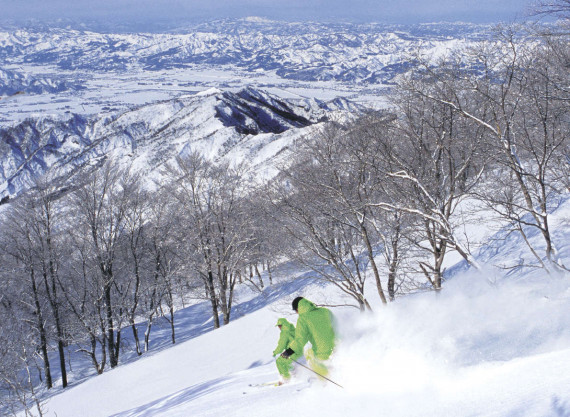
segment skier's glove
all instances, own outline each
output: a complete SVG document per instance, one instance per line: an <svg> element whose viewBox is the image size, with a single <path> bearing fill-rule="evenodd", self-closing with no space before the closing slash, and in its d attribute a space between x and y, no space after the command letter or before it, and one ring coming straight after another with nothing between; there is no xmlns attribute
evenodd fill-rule
<svg viewBox="0 0 570 417"><path fill-rule="evenodd" d="M287 359L288 358L295 353L291 348L287 348L281 355L282 357Z"/></svg>

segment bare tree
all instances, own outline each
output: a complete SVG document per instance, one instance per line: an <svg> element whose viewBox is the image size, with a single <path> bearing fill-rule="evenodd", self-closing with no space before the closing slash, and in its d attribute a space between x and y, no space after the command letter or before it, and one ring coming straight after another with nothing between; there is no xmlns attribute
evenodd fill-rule
<svg viewBox="0 0 570 417"><path fill-rule="evenodd" d="M215 165L198 154L193 154L185 158L179 158L175 165L168 167L168 174L172 180L169 190L175 198L182 214L180 231L186 243L185 248L187 252L186 259L190 261L190 269L199 276L203 283L205 293L211 304L215 329L220 326L219 313L222 312L224 325L230 321L234 290L237 280L237 271L243 268L248 246L252 239L252 229L249 222L250 217L245 215L243 202L247 191L247 181L242 167L232 167L228 164Z"/></svg>
<svg viewBox="0 0 570 417"><path fill-rule="evenodd" d="M81 223L81 228L87 232L86 237L89 247L89 251L93 256L100 273L100 279L98 284L102 293L101 303L104 307L106 340L110 364L112 368L118 365L121 337L121 325L125 312L121 305L115 307L115 301L120 302L121 295L119 290L116 273L114 269L122 238L125 231L125 219L132 195L130 183L133 179L128 170L121 170L111 162L106 162L102 167L85 175L80 186L73 193L71 198L74 214Z"/></svg>
<svg viewBox="0 0 570 417"><path fill-rule="evenodd" d="M39 391L37 388L33 370L35 367L34 354L30 350L27 339L22 339L9 341L0 348L0 388L3 392L8 391L8 393L0 397L0 410L4 415L8 415L18 416L23 415L27 417L42 417L45 413L45 400L42 399Z"/></svg>
<svg viewBox="0 0 570 417"><path fill-rule="evenodd" d="M442 268L446 253L451 249L457 251L468 263L477 268L477 263L457 234L454 218L457 207L469 194L480 181L486 165L487 155L483 140L485 129L474 127L457 111L440 102L434 101L430 97L449 97L453 90L441 89L441 84L433 83L433 77L412 74L401 83L393 104L402 118L387 132L379 132L376 136L385 148L379 153L384 162L385 175L391 179L391 185L387 192L391 201L379 202L380 207L390 207L416 217L422 228L422 233L414 241L432 255L432 262L420 262L421 269L434 288L441 288ZM461 79L462 71L458 62L453 61L449 64L439 64L438 73L450 85Z"/></svg>
<svg viewBox="0 0 570 417"><path fill-rule="evenodd" d="M553 69L544 58L544 46L518 41L514 31L508 28L499 34L496 42L463 52L471 63L476 63L479 70L477 74L467 74L459 79L450 79L446 72L425 66L423 70L429 74L436 89L427 90L416 85L415 90L428 100L438 104L469 121L475 131L484 130L484 137L488 145L489 155L493 156L495 170L489 172L487 183L498 182L501 186L478 192L477 196L488 202L489 207L512 225L513 229L519 232L538 262L548 270L564 268L558 256L549 223L550 212L558 203L563 179L557 167L567 165L565 151L568 141L567 127L568 113L566 84L563 80L568 78L568 67ZM544 247L544 258L528 237L528 230L536 230L541 234Z"/></svg>
<svg viewBox="0 0 570 417"><path fill-rule="evenodd" d="M149 278L146 280L143 291L146 307L147 324L145 332L145 351L149 351L151 329L154 317L158 312L166 294L173 294L175 289L174 276L180 263L178 259L180 255L177 242L175 238L175 229L177 222L177 216L172 206L173 201L165 190L159 190L151 198L148 213L147 236L146 243L149 260L148 271ZM175 342L175 336L173 303L171 310L172 341ZM168 299L174 299L171 295Z"/></svg>
<svg viewBox="0 0 570 417"><path fill-rule="evenodd" d="M366 168L360 161L348 152L347 145L351 139L345 127L338 125L330 125L306 142L298 157L299 162L282 170L281 175L274 188L274 207L282 221L282 225L296 242L299 250L292 250L289 254L314 271L320 276L336 285L344 292L356 300L361 310L370 309L370 305L364 294L368 267L372 270L376 281L378 293L383 303L386 303L374 252L375 243L369 229L368 217L370 213L367 204L369 197L369 176L364 172Z"/></svg>
<svg viewBox="0 0 570 417"><path fill-rule="evenodd" d="M26 202L13 203L4 215L0 225L3 229L0 237L2 241L0 246L4 255L5 265L13 265L11 274L1 276L5 280L9 280L6 288L16 288L21 292L17 295L12 292L12 297L8 297L8 292L3 293L3 301L12 309L16 308L14 304L20 304L19 308L24 322L28 324L37 336L36 346L41 355L46 386L49 390L53 385L51 366L48 354L48 332L46 314L47 308L41 286L41 273L36 261L37 243L33 238L32 217L28 216L29 212L25 203ZM18 339L21 335L14 334L10 336Z"/></svg>
<svg viewBox="0 0 570 417"><path fill-rule="evenodd" d="M90 242L87 238L90 232L88 226L81 218L74 216L69 216L65 246L69 248L65 261L61 264L59 278L60 292L65 299L65 305L68 312L68 329L72 337L72 341L77 347L79 351L85 353L92 363L97 373L101 374L104 370L107 358L106 325L103 298L103 291L99 267L95 259ZM72 197L68 195L63 204L69 207L70 213L73 213Z"/></svg>
<svg viewBox="0 0 570 417"><path fill-rule="evenodd" d="M68 386L65 356L65 346L67 345L65 325L65 309L64 300L60 293L60 279L59 272L62 261L65 255L63 241L65 234L66 214L60 198L60 184L48 175L35 180L35 187L22 198L26 200L26 204L29 209L27 215L31 221L32 229L32 237L37 243L36 260L40 266L45 290L45 295L50 306L56 334L62 383L63 388Z"/></svg>
<svg viewBox="0 0 570 417"><path fill-rule="evenodd" d="M20 246L13 238L18 236L18 232L8 236L11 232L10 217L14 215L14 209L10 207L8 217L0 216L0 247L9 251L0 250L0 318L0 386L0 415L11 415L42 416L44 411L44 402L41 397L42 390L40 386L45 380L45 387L50 389L53 384L47 345L48 333L43 311L49 311L49 307L43 301L44 295L41 289L41 280L32 280L29 267L24 266L21 250L25 247L15 248L13 244Z"/></svg>
<svg viewBox="0 0 570 417"><path fill-rule="evenodd" d="M371 112L362 116L349 125L342 134L342 147L346 171L356 178L352 187L354 193L351 199L344 199L346 205L350 207L359 228L374 275L380 297L384 300L379 270L384 269L387 275L387 288L390 300L395 300L397 276L401 282L406 278L400 267L407 254L406 232L410 227L410 215L399 208L394 199L395 194L392 189L397 185L388 174L382 137L389 132L396 119L394 113L384 112ZM377 254L382 254L383 264L375 262Z"/></svg>
<svg viewBox="0 0 570 417"><path fill-rule="evenodd" d="M128 321L132 330L136 353L140 355L142 354L136 321L140 307L141 287L146 279L148 255L147 248L147 230L150 211L149 200L149 194L142 189L138 176L134 176L121 185L128 188L128 203L126 207L124 221L124 238L127 242L123 246L126 253L123 260L124 265L121 269L126 276L118 286L120 290L128 316Z"/></svg>
<svg viewBox="0 0 570 417"><path fill-rule="evenodd" d="M248 217L253 231L252 239L247 250L248 256L247 264L254 265L259 281L259 286L253 282L250 283L260 291L264 288L261 274L259 270L259 264L267 273L267 277L271 286L273 283L273 267L286 252L287 240L287 235L283 233L278 221L274 217L272 211L272 205L268 193L267 185L263 184L256 187L253 192L249 194L249 198L244 202L246 204L245 213ZM241 275L241 271L236 272Z"/></svg>

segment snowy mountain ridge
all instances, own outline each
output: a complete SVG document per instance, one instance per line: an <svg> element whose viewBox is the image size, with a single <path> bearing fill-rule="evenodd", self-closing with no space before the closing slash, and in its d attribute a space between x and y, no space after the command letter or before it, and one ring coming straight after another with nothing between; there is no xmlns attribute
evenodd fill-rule
<svg viewBox="0 0 570 417"><path fill-rule="evenodd" d="M214 160L226 159L239 162L245 159L251 161L254 169L261 175L272 168L276 158L285 158L283 151L306 133L306 128L335 117L359 111L360 107L342 98L327 102L314 99L298 100L285 100L262 91L247 88L235 93L213 89L197 94L135 107L128 111L107 115L86 116L70 114L62 118L47 117L26 120L14 126L0 129L0 197L13 196L30 186L31 180L53 168L61 175L71 175L80 168L104 159L111 153L139 167L146 172L152 172L173 157L197 151Z"/></svg>
<svg viewBox="0 0 570 417"><path fill-rule="evenodd" d="M46 77L35 77L16 71L4 70L0 68L0 96L11 96L15 94L18 94L24 91L31 94L35 94L56 93L69 90L77 90L82 88L81 83L70 83L63 80L59 80Z"/></svg>

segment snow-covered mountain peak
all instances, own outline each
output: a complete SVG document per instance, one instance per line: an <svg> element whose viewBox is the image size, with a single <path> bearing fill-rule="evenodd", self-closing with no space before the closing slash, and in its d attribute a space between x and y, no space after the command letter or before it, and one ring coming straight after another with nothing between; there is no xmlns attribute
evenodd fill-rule
<svg viewBox="0 0 570 417"><path fill-rule="evenodd" d="M217 88L214 87L207 89L197 93L196 96L200 97L204 97L208 96L217 95L222 93L222 90L221 90Z"/></svg>
<svg viewBox="0 0 570 417"><path fill-rule="evenodd" d="M249 16L242 19L241 20L245 22L262 23L270 23L274 22L273 20L258 16Z"/></svg>

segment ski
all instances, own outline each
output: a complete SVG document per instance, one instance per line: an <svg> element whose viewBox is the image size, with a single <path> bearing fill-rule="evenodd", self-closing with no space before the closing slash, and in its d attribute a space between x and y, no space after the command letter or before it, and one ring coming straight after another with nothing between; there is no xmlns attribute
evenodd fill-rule
<svg viewBox="0 0 570 417"><path fill-rule="evenodd" d="M275 381L271 382L268 382L252 384L249 384L250 387L256 387L273 386L280 386L279 383L279 381Z"/></svg>

